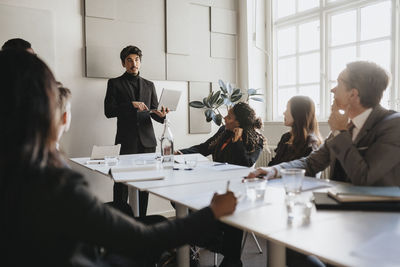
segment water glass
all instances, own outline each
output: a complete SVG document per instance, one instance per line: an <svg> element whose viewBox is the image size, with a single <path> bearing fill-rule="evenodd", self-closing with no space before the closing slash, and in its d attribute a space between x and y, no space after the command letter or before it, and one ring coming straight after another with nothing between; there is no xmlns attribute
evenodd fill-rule
<svg viewBox="0 0 400 267"><path fill-rule="evenodd" d="M194 169L197 165L197 156L195 155L191 155L193 156L185 156L184 159L185 165L186 165L188 169Z"/></svg>
<svg viewBox="0 0 400 267"><path fill-rule="evenodd" d="M118 163L118 158L116 157L105 156L104 158L105 162L106 165L109 166L116 166Z"/></svg>
<svg viewBox="0 0 400 267"><path fill-rule="evenodd" d="M298 194L296 195L287 195L285 200L288 218L288 222L292 223L296 221L303 222L309 221L313 205L312 203L309 195L302 194Z"/></svg>
<svg viewBox="0 0 400 267"><path fill-rule="evenodd" d="M301 192L303 177L304 179L305 170L303 169L282 169L281 171L282 179L284 186L286 194L287 195L295 195L300 193Z"/></svg>
<svg viewBox="0 0 400 267"><path fill-rule="evenodd" d="M249 200L254 202L255 201L264 201L265 194L266 188L267 180L259 178L251 178L247 179L244 179L243 183L245 184L246 191L246 195Z"/></svg>

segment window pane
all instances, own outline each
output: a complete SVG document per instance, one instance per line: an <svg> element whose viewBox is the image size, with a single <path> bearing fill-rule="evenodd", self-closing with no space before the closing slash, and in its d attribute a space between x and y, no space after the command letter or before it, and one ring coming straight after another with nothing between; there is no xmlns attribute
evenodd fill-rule
<svg viewBox="0 0 400 267"><path fill-rule="evenodd" d="M345 69L347 63L351 62L356 60L356 48L357 47L354 46L350 47L336 49L332 49L330 55L331 53L330 59L331 57L330 63L331 61L330 70L330 80L336 80L340 72Z"/></svg>
<svg viewBox="0 0 400 267"><path fill-rule="evenodd" d="M298 11L302 11L317 7L319 6L319 0L298 0Z"/></svg>
<svg viewBox="0 0 400 267"><path fill-rule="evenodd" d="M277 117L282 115L286 108L287 103L289 99L295 95L296 95L296 88L294 87L290 87L292 88L286 88L278 89L278 93L277 97L278 101L277 112L278 112Z"/></svg>
<svg viewBox="0 0 400 267"><path fill-rule="evenodd" d="M320 80L320 58L319 53L311 53L313 54L304 55L299 57L299 82L302 83L308 83L319 82Z"/></svg>
<svg viewBox="0 0 400 267"><path fill-rule="evenodd" d="M334 95L331 91L331 89L332 89L337 86L337 82L331 82L330 85L329 92L331 92L330 95L330 107L333 103L334 99Z"/></svg>
<svg viewBox="0 0 400 267"><path fill-rule="evenodd" d="M317 117L320 113L320 86L318 85L311 85L309 86L300 86L299 89L299 94L302 95L310 97L313 101L315 105L316 113Z"/></svg>
<svg viewBox="0 0 400 267"><path fill-rule="evenodd" d="M277 33L277 42L278 56L283 56L293 54L296 52L296 27L294 26L289 28L279 29Z"/></svg>
<svg viewBox="0 0 400 267"><path fill-rule="evenodd" d="M391 34L391 1L385 1L385 2L372 5L365 7L361 9L361 40L365 40L387 36Z"/></svg>
<svg viewBox="0 0 400 267"><path fill-rule="evenodd" d="M275 0L276 14L277 12L276 16L278 19L286 16L291 15L295 13L295 1L297 0Z"/></svg>
<svg viewBox="0 0 400 267"><path fill-rule="evenodd" d="M278 86L295 84L296 82L296 59L297 58L294 57L290 58L278 60Z"/></svg>
<svg viewBox="0 0 400 267"><path fill-rule="evenodd" d="M355 10L349 12L343 13L336 15L331 16L331 46L349 43L356 41L356 22L357 16Z"/></svg>
<svg viewBox="0 0 400 267"><path fill-rule="evenodd" d="M320 34L319 21L312 21L312 22L301 24L299 26L299 51L302 52L313 50L319 50L320 44Z"/></svg>
<svg viewBox="0 0 400 267"><path fill-rule="evenodd" d="M384 107L388 109L390 109L389 101L390 97L390 90L392 89L388 88L384 91L380 104Z"/></svg>
<svg viewBox="0 0 400 267"><path fill-rule="evenodd" d="M389 40L385 41L378 42L372 43L371 43L360 46L360 53L361 59L375 62L385 69L385 70L390 72L391 61L391 45Z"/></svg>

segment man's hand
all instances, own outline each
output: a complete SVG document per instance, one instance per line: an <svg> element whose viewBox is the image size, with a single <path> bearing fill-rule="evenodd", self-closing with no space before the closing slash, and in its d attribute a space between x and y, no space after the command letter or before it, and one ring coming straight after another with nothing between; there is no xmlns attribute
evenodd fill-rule
<svg viewBox="0 0 400 267"><path fill-rule="evenodd" d="M132 103L133 107L139 110L139 111L143 111L148 110L148 108L143 102L133 101Z"/></svg>
<svg viewBox="0 0 400 267"><path fill-rule="evenodd" d="M164 108L162 105L161 110L162 111L156 110L152 110L152 112L161 118L164 118L165 117L168 112L169 114L169 110L168 108Z"/></svg>
<svg viewBox="0 0 400 267"><path fill-rule="evenodd" d="M262 177L263 175L264 179L271 179L276 177L277 173L277 172L276 168L272 167L269 167L265 168L259 168L252 172L250 172L246 178L251 178Z"/></svg>
<svg viewBox="0 0 400 267"><path fill-rule="evenodd" d="M211 201L210 206L216 218L219 218L223 216L231 214L234 212L237 202L237 200L233 193L234 192L229 191L229 192L220 195L216 193L214 195Z"/></svg>
<svg viewBox="0 0 400 267"><path fill-rule="evenodd" d="M343 130L347 130L348 121L349 121L348 113L348 109L347 107L343 115L339 112L339 108L336 103L336 101L335 100L331 108L331 112L330 116L328 120L328 123L332 131L338 130L339 131Z"/></svg>
<svg viewBox="0 0 400 267"><path fill-rule="evenodd" d="M242 140L242 137L243 129L238 127L239 128L235 128L233 129L234 135L233 139L232 137L232 142L234 143L240 140Z"/></svg>

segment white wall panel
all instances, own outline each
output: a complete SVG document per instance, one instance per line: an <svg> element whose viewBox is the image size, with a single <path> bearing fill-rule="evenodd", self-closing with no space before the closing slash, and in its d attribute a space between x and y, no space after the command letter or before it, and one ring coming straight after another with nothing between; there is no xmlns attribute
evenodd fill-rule
<svg viewBox="0 0 400 267"><path fill-rule="evenodd" d="M128 45L136 45L142 50L143 56L141 70L141 75L147 79L165 80L165 63L164 40L164 32L163 28L156 25L146 24L145 25L114 20L110 20L98 18L86 17L86 49L88 54L86 59L87 65L87 74L95 75L87 77L104 77L109 78L114 77L114 73L123 73L123 69L120 62L119 53L122 49ZM113 54L117 56L105 65L105 61L99 62L90 62L94 59L95 53L90 51L93 47L110 48L110 52L103 50L108 55ZM89 70L96 64L101 64L106 66L98 66L95 71ZM96 76L95 74L102 70L102 76ZM99 53L97 57L103 57ZM114 50L118 51L117 55Z"/></svg>
<svg viewBox="0 0 400 267"><path fill-rule="evenodd" d="M236 57L236 36L232 35L223 34L215 33L211 33L211 57L218 58L224 58L235 59Z"/></svg>
<svg viewBox="0 0 400 267"><path fill-rule="evenodd" d="M164 21L165 5L164 0L117 0L116 13L116 19L121 21L138 23L145 24L149 24L160 25L160 23L164 26Z"/></svg>
<svg viewBox="0 0 400 267"><path fill-rule="evenodd" d="M166 43L167 53L186 55L189 55L190 45L190 40L188 37L191 30L190 26L191 22L190 12L187 12L191 9L187 0L167 0L166 3Z"/></svg>
<svg viewBox="0 0 400 267"><path fill-rule="evenodd" d="M0 4L0 45L3 45L5 41L14 38L21 38L30 42L33 48L40 58L44 60L53 70L55 66L55 47L53 19L52 15L49 10L36 9L21 7L16 7Z"/></svg>
<svg viewBox="0 0 400 267"><path fill-rule="evenodd" d="M235 11L224 9L211 7L211 31L214 32L229 34L236 34L237 32L237 14Z"/></svg>
<svg viewBox="0 0 400 267"><path fill-rule="evenodd" d="M85 16L104 18L111 19L115 19L116 1L118 0L86 0L85 3Z"/></svg>

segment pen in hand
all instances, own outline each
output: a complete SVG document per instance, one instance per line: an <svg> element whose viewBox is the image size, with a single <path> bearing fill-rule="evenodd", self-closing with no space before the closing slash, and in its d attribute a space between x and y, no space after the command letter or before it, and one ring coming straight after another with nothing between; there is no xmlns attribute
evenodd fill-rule
<svg viewBox="0 0 400 267"><path fill-rule="evenodd" d="M226 192L227 194L229 191L230 181L230 180L227 181Z"/></svg>

